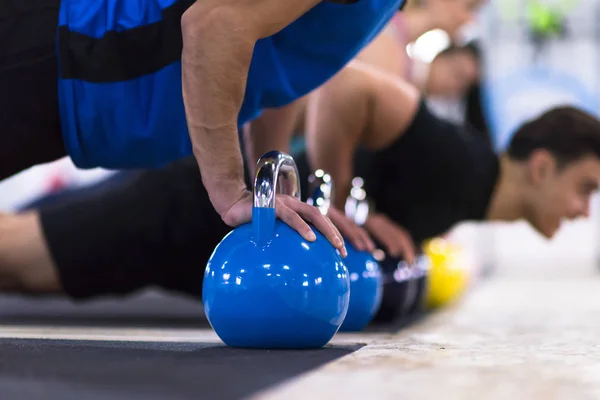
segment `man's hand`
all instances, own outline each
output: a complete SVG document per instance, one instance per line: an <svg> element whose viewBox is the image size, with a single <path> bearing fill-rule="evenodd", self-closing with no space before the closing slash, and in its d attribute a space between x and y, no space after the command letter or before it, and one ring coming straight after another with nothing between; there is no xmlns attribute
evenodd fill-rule
<svg viewBox="0 0 600 400"><path fill-rule="evenodd" d="M187 121L194 154L198 162L204 184L215 209L225 221L234 226L251 220L251 201L246 190L244 178L243 162L238 135L238 116L243 102L249 68L256 42L262 38L273 35L297 19L317 4L320 0L290 0L283 2L279 0L203 0L194 3L184 14L181 21L183 42L182 63L182 89ZM315 226L319 229L327 220L317 220ZM278 210L278 215L288 215L287 210ZM288 220L297 220L301 217L296 215L297 219L287 216ZM299 228L301 224L296 223L295 228Z"/></svg>
<svg viewBox="0 0 600 400"><path fill-rule="evenodd" d="M393 257L398 257L403 256L406 262L412 265L416 260L416 248L410 233L403 228L396 224L383 214L377 213L369 215L364 228L380 243L384 246L387 253Z"/></svg>
<svg viewBox="0 0 600 400"><path fill-rule="evenodd" d="M340 233L333 223L315 207L301 201L295 197L279 194L276 198L276 216L295 230L306 240L311 242L316 240L316 235L306 221L310 223L328 239L332 243L335 248L339 250L343 257L347 257L347 252ZM252 216L253 198L252 193L247 191L235 204L224 213L222 217L225 223L231 226L237 226L251 220Z"/></svg>
<svg viewBox="0 0 600 400"><path fill-rule="evenodd" d="M356 224L342 212L338 210L334 207L330 207L327 214L334 226L338 228L342 235L353 245L356 250L372 252L375 250L375 245L366 230Z"/></svg>

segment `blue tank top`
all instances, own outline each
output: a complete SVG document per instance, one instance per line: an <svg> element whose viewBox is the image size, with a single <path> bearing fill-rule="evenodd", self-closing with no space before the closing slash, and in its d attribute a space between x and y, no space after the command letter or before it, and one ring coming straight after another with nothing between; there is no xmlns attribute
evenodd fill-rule
<svg viewBox="0 0 600 400"><path fill-rule="evenodd" d="M59 58L59 102L64 141L69 154L79 168L101 167L109 169L154 168L192 154L182 97L180 56L182 47L180 16L194 2L190 0L62 0L59 21L57 47ZM377 35L398 9L403 0L361 0L351 5L321 3L278 33L257 42L249 71L246 90L238 121L241 125L259 116L263 109L285 105L312 91L334 75Z"/></svg>

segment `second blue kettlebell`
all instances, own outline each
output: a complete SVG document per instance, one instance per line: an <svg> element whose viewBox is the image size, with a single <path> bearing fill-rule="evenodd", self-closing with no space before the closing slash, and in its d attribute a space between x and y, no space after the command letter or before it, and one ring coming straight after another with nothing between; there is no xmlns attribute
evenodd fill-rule
<svg viewBox="0 0 600 400"><path fill-rule="evenodd" d="M371 321L378 310L382 300L383 286L381 271L378 263L369 252L356 250L352 244L345 240L346 249L348 254L344 261L350 277L350 302L348 311L340 330L344 332L355 332L363 330ZM309 178L310 195L307 202L318 207L325 216L331 207L333 185L332 178L322 170L317 170ZM368 205L366 201L366 195L361 195L362 185L358 185L359 181L355 179L353 183L354 187L346 203L346 213L355 223L362 225L368 214Z"/></svg>

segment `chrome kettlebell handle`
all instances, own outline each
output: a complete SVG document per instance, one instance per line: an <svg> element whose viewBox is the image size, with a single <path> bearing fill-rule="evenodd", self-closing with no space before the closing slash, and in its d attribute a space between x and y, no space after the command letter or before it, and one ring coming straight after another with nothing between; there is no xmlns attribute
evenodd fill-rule
<svg viewBox="0 0 600 400"><path fill-rule="evenodd" d="M326 173L323 170L319 169L309 176L309 189L310 195L306 201L310 205L316 206L323 215L327 215L328 212L331 206L332 198L333 183L330 175Z"/></svg>
<svg viewBox="0 0 600 400"><path fill-rule="evenodd" d="M277 151L270 151L265 154L258 160L257 164L253 191L254 207L261 208L269 208L274 209L276 201L276 193L281 193L296 197L301 198L300 186L298 169L294 160L291 156L283 152Z"/></svg>
<svg viewBox="0 0 600 400"><path fill-rule="evenodd" d="M345 204L345 214L359 226L363 226L368 218L370 207L366 192L363 187L364 185L364 180L359 177L355 177L352 181L352 188Z"/></svg>

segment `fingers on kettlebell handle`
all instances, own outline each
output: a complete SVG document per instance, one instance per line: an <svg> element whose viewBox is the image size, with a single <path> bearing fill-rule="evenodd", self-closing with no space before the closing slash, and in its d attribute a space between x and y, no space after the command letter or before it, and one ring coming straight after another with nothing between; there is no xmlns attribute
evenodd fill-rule
<svg viewBox="0 0 600 400"><path fill-rule="evenodd" d="M402 238L395 235L390 235L385 237L382 237L382 241L384 246L389 254L393 257L397 258L403 256L408 263L411 261L406 260L406 246L404 241Z"/></svg>
<svg viewBox="0 0 600 400"><path fill-rule="evenodd" d="M306 240L311 242L316 240L316 235L311 228L298 213L291 208L284 204L278 204L277 210L277 214L280 219L285 223L295 230Z"/></svg>
<svg viewBox="0 0 600 400"><path fill-rule="evenodd" d="M347 239L357 250L361 251L364 247L364 241L361 235L360 230L356 228L350 220L346 218L342 215L338 215L335 209L331 209L330 220L335 227L337 228L341 235Z"/></svg>
<svg viewBox="0 0 600 400"><path fill-rule="evenodd" d="M403 253L405 258L408 263L413 264L416 262L416 247L413 240L411 235L407 231L403 231L402 239L403 243Z"/></svg>
<svg viewBox="0 0 600 400"><path fill-rule="evenodd" d="M386 241L388 242L383 244L386 248L388 253L393 257L400 257L402 254L402 247L390 242L391 241Z"/></svg>
<svg viewBox="0 0 600 400"><path fill-rule="evenodd" d="M305 203L299 202L298 207L298 212L320 232L322 233L333 246L339 250L343 257L347 256L347 252L341 235L339 231L327 216L322 215L318 208Z"/></svg>
<svg viewBox="0 0 600 400"><path fill-rule="evenodd" d="M404 252L406 256L409 260L408 262L412 264L414 264L416 261L416 251L414 246L410 240L407 244L405 252Z"/></svg>
<svg viewBox="0 0 600 400"><path fill-rule="evenodd" d="M365 243L363 238L362 238L360 234L350 234L352 235L347 235L347 238L358 251L362 251L366 249Z"/></svg>
<svg viewBox="0 0 600 400"><path fill-rule="evenodd" d="M342 213L331 207L329 216L342 235L344 237L359 251L367 251L371 252L375 250L375 245L367 231L363 228L359 226L353 221Z"/></svg>
<svg viewBox="0 0 600 400"><path fill-rule="evenodd" d="M333 240L334 241L330 240L333 245L337 248L338 248L343 257L346 257L347 253L347 249L346 249L342 234L336 225L332 222L330 218L326 217L324 217L327 222L328 222L330 226L333 231L333 237L332 235Z"/></svg>
<svg viewBox="0 0 600 400"><path fill-rule="evenodd" d="M351 226L346 229L350 232L348 236L350 241L358 251L369 251L369 240L364 233L362 229L361 229L356 226ZM350 220L348 224L353 224Z"/></svg>
<svg viewBox="0 0 600 400"><path fill-rule="evenodd" d="M343 257L346 257L347 253L342 236L338 229L331 221L328 217L322 215L315 207L309 206L313 209L308 213L307 218L327 239L333 246L339 250Z"/></svg>
<svg viewBox="0 0 600 400"><path fill-rule="evenodd" d="M375 251L375 244L366 230L362 228L359 228L359 232L362 238L365 248L366 251L371 252Z"/></svg>

